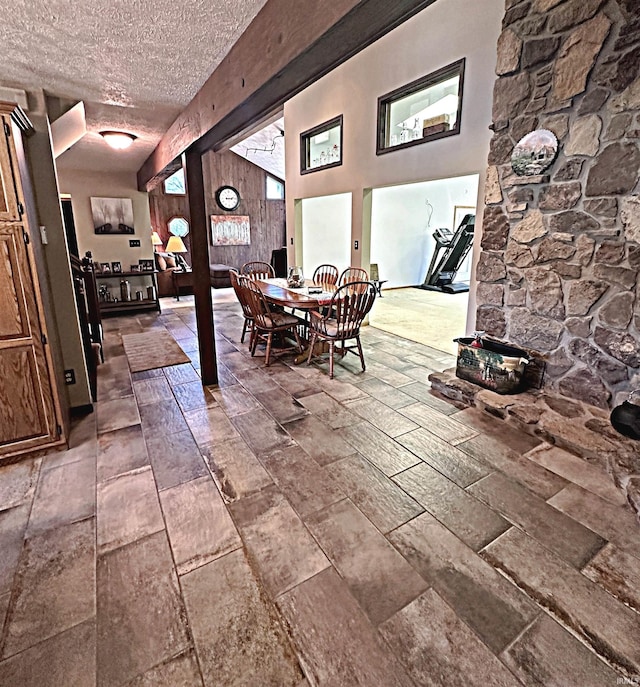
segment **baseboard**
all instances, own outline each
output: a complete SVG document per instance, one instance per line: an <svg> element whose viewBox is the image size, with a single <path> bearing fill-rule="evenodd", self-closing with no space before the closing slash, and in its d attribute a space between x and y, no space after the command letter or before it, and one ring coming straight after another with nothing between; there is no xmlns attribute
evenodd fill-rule
<svg viewBox="0 0 640 687"><path fill-rule="evenodd" d="M82 417L90 414L94 412L94 408L93 404L86 404L81 406L71 407L69 411L70 417L73 418Z"/></svg>

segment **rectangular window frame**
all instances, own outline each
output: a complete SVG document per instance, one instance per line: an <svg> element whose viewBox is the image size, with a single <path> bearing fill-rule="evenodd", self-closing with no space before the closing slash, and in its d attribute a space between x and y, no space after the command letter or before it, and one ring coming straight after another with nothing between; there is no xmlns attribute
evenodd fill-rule
<svg viewBox="0 0 640 687"><path fill-rule="evenodd" d="M401 150L432 141L460 134L463 95L465 64L466 58L462 58L378 98L378 116L376 150L376 155L381 155L394 151ZM451 129L401 143L392 146L387 144L390 134L390 111L392 103L429 88L455 76L459 76L458 103L455 126Z"/></svg>
<svg viewBox="0 0 640 687"><path fill-rule="evenodd" d="M286 193L285 182L271 173L267 172L265 175L265 199L268 201L283 201L286 197ZM270 179L274 182L282 187L282 194L277 197L269 195L269 181Z"/></svg>
<svg viewBox="0 0 640 687"><path fill-rule="evenodd" d="M343 116L342 114L300 134L300 174L302 175L337 167L343 165ZM311 147L311 139L316 136L339 126L340 131L339 144L339 160L322 165L310 167Z"/></svg>

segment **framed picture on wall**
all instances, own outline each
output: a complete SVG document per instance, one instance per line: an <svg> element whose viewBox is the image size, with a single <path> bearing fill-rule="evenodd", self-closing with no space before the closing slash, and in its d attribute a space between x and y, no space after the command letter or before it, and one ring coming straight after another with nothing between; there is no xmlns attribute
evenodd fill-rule
<svg viewBox="0 0 640 687"><path fill-rule="evenodd" d="M101 235L128 234L134 234L133 204L131 198L113 198L91 197L91 207L95 234Z"/></svg>
<svg viewBox="0 0 640 687"><path fill-rule="evenodd" d="M220 215L211 215L211 244L215 246L229 246L250 245L250 220L249 216Z"/></svg>
<svg viewBox="0 0 640 687"><path fill-rule="evenodd" d="M462 221L467 214L471 214L475 215L476 209L474 206L454 206L453 232L455 232L462 222Z"/></svg>

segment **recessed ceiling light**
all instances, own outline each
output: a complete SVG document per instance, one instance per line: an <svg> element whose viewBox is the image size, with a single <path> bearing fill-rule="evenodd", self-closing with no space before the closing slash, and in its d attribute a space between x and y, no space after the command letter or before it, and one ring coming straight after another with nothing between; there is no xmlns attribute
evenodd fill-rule
<svg viewBox="0 0 640 687"><path fill-rule="evenodd" d="M109 146L117 150L122 150L127 148L135 141L137 137L131 133L114 131L103 131L99 134L102 136Z"/></svg>

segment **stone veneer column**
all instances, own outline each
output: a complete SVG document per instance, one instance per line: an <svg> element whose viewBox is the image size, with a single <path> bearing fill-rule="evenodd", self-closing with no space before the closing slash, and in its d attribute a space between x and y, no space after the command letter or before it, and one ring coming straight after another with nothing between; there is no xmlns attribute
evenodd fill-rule
<svg viewBox="0 0 640 687"><path fill-rule="evenodd" d="M640 203L638 179L640 159L640 0L508 0L498 50L493 110L492 138L487 175L481 251L477 268L477 328L538 353L547 362L546 383L559 392L603 408L622 402L631 388L640 388L640 299L638 293L638 273L640 269ZM559 138L559 155L554 165L541 176L519 177L511 170L510 157L514 146L523 135L537 128L548 128Z"/></svg>

